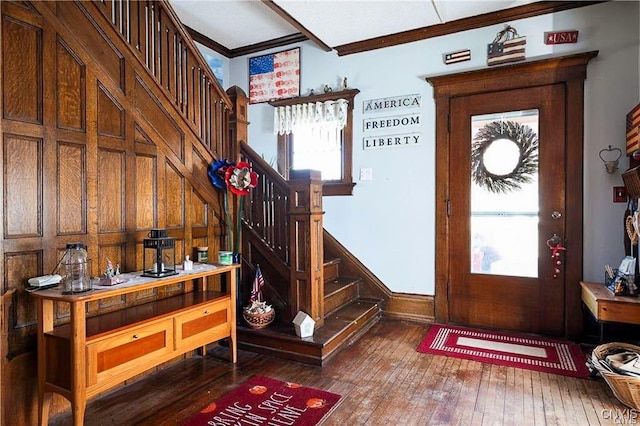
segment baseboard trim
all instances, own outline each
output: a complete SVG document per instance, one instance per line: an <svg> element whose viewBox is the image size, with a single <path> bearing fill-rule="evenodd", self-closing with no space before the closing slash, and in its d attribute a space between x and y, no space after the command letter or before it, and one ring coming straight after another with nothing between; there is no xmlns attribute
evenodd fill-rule
<svg viewBox="0 0 640 426"><path fill-rule="evenodd" d="M389 298L383 310L383 316L390 318L398 319L423 323L433 323L435 320L435 297L432 295L424 295L404 293L397 293L393 292Z"/></svg>

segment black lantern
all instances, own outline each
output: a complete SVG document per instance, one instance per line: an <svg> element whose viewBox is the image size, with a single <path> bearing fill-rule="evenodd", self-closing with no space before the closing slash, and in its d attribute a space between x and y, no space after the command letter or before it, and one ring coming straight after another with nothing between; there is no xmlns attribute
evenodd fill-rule
<svg viewBox="0 0 640 426"><path fill-rule="evenodd" d="M159 278L178 274L175 267L175 239L167 236L167 231L162 229L153 229L148 233L149 238L143 239L144 252L143 253L143 263L144 267L142 276Z"/></svg>

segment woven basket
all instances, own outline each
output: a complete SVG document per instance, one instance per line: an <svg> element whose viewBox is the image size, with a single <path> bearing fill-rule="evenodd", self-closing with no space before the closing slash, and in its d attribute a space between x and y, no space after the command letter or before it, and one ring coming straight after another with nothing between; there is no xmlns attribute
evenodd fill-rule
<svg viewBox="0 0 640 426"><path fill-rule="evenodd" d="M640 378L616 373L607 370L599 363L607 354L610 349L614 347L640 352L640 347L625 343L616 342L614 343L609 343L597 346L592 353L592 363L604 379L611 389L618 400L629 407L636 409L640 409Z"/></svg>
<svg viewBox="0 0 640 426"><path fill-rule="evenodd" d="M262 314L258 313L254 314L248 313L244 311L242 312L243 317L249 326L255 329L261 329L267 327L274 320L275 316L275 310L271 308L271 311Z"/></svg>

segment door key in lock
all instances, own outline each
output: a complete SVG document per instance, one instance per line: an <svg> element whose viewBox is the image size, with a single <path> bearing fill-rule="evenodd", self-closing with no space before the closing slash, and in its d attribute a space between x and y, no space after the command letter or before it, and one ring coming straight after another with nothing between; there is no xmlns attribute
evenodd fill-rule
<svg viewBox="0 0 640 426"><path fill-rule="evenodd" d="M551 248L560 244L562 239L561 238L558 234L554 233L551 238L550 237L547 241L547 245Z"/></svg>
<svg viewBox="0 0 640 426"><path fill-rule="evenodd" d="M562 238L558 234L554 233L551 238L547 239L547 244L549 248L552 252L552 258L554 262L553 269L553 278L557 278L561 271L560 267L562 263L560 256L560 251L566 251L566 247L562 243Z"/></svg>

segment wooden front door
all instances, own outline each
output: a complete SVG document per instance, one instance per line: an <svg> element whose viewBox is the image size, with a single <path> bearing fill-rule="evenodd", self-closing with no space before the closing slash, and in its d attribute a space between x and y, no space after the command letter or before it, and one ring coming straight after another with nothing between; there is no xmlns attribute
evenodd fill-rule
<svg viewBox="0 0 640 426"><path fill-rule="evenodd" d="M565 110L563 85L557 84L458 97L451 100L450 116L451 138L449 219L451 226L449 304L450 322L474 326L558 335L564 332L564 301L565 283L563 269L565 238ZM549 245L558 249L555 257Z"/></svg>
<svg viewBox="0 0 640 426"><path fill-rule="evenodd" d="M436 142L435 319L439 322L575 337L583 331L579 283L582 278L584 81L587 75L587 65L599 52L584 52L426 78L433 87L436 104ZM528 163L524 173L514 173L514 144L499 140L495 145L510 146L512 156L480 155L484 152L471 144L480 129L486 131L475 141L489 151L488 139L521 139L517 135L525 126L537 137L538 153L533 170L530 155L523 157ZM483 196L472 181L472 169L485 192L488 184L495 188L509 185L522 176L535 175L534 186ZM546 241L555 235L566 248L554 259ZM495 137L506 130L508 137ZM525 141L532 137L528 132Z"/></svg>

